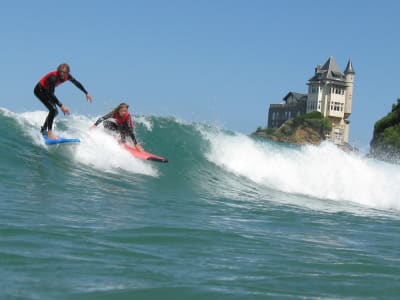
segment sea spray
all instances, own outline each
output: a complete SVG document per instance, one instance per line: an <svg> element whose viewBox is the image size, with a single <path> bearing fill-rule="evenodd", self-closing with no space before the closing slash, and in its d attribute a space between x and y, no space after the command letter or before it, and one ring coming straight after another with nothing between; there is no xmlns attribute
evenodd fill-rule
<svg viewBox="0 0 400 300"><path fill-rule="evenodd" d="M134 158L120 147L115 137L109 134L100 126L91 130L90 127L94 122L94 120L80 115L72 115L68 118L56 120L55 127L56 134L61 136L78 138L82 141L79 146L75 147L72 155L76 162L92 167L105 172L118 173L122 170L130 172L152 176L157 176L157 170L150 165L138 159ZM16 118L34 144L44 148L52 152L57 148L64 148L65 145L57 146L47 146L43 144L39 129L47 114L42 111L36 111L34 112L28 112L20 114L19 116L15 115ZM148 120L145 126L150 126ZM145 117L140 119L146 121Z"/></svg>
<svg viewBox="0 0 400 300"><path fill-rule="evenodd" d="M319 146L312 146L292 147L282 144L265 141L255 140L247 136L237 133L228 134L222 130L215 130L211 131L203 131L204 137L210 142L210 150L207 155L208 160L228 171L239 176L243 176L259 184L275 189L289 193L301 194L318 198L339 201L350 201L371 207L383 209L400 209L400 203L397 198L400 193L400 173L399 166L391 165L373 160L354 154L348 154L327 142Z"/></svg>

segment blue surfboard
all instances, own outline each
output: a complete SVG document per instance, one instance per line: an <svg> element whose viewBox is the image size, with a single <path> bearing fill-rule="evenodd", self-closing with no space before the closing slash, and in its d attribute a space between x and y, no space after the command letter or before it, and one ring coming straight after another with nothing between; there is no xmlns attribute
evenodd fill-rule
<svg viewBox="0 0 400 300"><path fill-rule="evenodd" d="M47 145L54 145L66 143L79 143L80 141L79 139L73 138L66 138L60 137L57 139L49 139L47 135L43 135L44 143Z"/></svg>

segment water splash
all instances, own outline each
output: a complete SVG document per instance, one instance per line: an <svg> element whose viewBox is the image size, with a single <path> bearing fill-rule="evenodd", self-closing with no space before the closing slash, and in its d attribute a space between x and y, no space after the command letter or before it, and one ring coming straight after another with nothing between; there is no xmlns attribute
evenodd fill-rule
<svg viewBox="0 0 400 300"><path fill-rule="evenodd" d="M207 155L207 159L226 170L239 176L243 176L259 184L285 192L338 201L349 201L375 208L386 209L400 209L400 203L398 195L400 194L400 167L373 160L353 154L347 154L328 142L318 146L288 147L276 143L257 141L241 134L229 134L220 130L214 131L203 131L204 137L210 142L210 150Z"/></svg>
<svg viewBox="0 0 400 300"><path fill-rule="evenodd" d="M150 164L133 157L121 148L114 137L106 133L101 127L91 130L89 129L95 120L81 115L72 115L67 119L56 119L54 128L57 134L64 137L70 137L79 138L81 142L72 152L73 159L82 164L87 165L102 171L114 173L118 173L121 169L128 172L154 176L158 176L157 169ZM15 114L15 117L20 125L23 126L26 133L32 140L35 145L42 147L50 151L54 150L54 146L51 147L44 145L39 129L47 114L48 113L41 111L23 113L19 115Z"/></svg>

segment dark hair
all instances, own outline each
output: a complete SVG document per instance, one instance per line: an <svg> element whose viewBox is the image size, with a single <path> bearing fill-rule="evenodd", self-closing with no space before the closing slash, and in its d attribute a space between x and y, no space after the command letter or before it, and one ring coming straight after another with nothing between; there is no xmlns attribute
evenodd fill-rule
<svg viewBox="0 0 400 300"><path fill-rule="evenodd" d="M119 112L119 110L123 107L127 107L125 108L129 109L129 105L125 103L120 103L113 111L114 114L118 112Z"/></svg>

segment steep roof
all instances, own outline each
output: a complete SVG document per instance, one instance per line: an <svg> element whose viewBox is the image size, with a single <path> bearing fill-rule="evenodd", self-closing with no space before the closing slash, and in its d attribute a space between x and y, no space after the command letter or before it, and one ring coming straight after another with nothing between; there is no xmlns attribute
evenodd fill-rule
<svg viewBox="0 0 400 300"><path fill-rule="evenodd" d="M325 79L341 81L343 81L345 76L344 75L336 63L333 57L331 56L320 69L317 67L315 75L308 81L317 81Z"/></svg>
<svg viewBox="0 0 400 300"><path fill-rule="evenodd" d="M330 56L328 60L326 62L322 67L321 70L331 71L341 73L340 69L336 63L333 57L334 56Z"/></svg>
<svg viewBox="0 0 400 300"><path fill-rule="evenodd" d="M355 74L354 68L353 67L352 62L349 58L349 60L347 64L346 68L344 72L344 74Z"/></svg>

